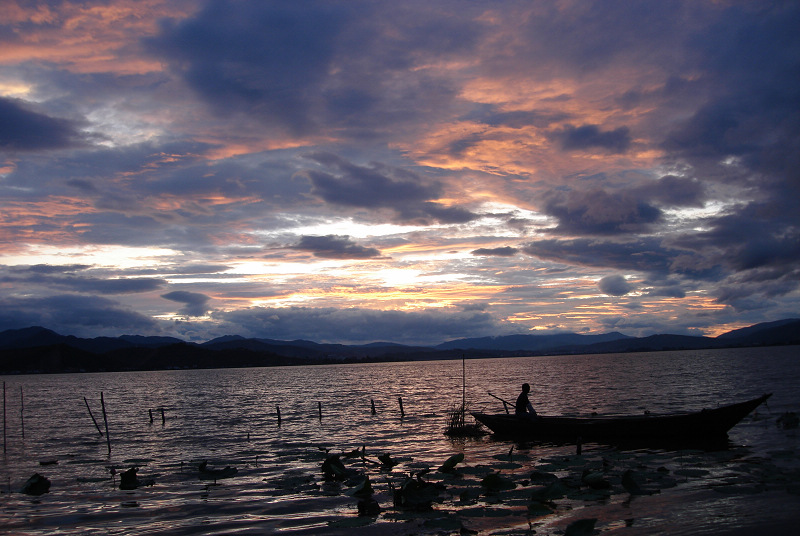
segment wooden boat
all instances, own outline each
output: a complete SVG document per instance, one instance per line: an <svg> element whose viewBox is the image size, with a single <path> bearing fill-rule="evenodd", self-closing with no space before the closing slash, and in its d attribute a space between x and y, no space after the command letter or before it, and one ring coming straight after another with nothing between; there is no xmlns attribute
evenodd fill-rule
<svg viewBox="0 0 800 536"><path fill-rule="evenodd" d="M534 418L509 414L489 414L473 412L474 418L489 428L496 436L520 439L615 442L626 441L697 441L724 438L729 430L770 397L771 393L749 401L691 413L673 414L648 414L632 416L602 416L580 417L541 416Z"/></svg>

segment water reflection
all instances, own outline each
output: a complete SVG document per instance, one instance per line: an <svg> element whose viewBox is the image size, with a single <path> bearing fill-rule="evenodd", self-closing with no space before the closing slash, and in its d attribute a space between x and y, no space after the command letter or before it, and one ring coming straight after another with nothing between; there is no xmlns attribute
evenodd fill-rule
<svg viewBox="0 0 800 536"><path fill-rule="evenodd" d="M19 493L3 493L0 524L13 523L33 534L107 533L109 526L125 533L192 533L212 525L217 532L240 530L255 524L260 530L310 530L342 515L355 515L355 502L336 488L324 488L320 482L320 467L327 449L335 453L365 446L372 459L385 452L400 460L399 473L440 464L455 452L463 452L471 471L482 465L513 464L507 471L522 478L549 457L574 455L574 447L546 443L517 445L510 460L507 455L510 444L491 439L453 440L443 435L446 409L461 400L461 361L305 367L6 377L9 394L23 386L25 438L21 437L18 398L8 396L8 448L0 466L0 483L15 490L34 472L45 473L52 482L51 492L35 503ZM780 349L466 360L467 401L478 411L502 412L502 404L488 395L490 391L512 401L525 380L532 385L531 401L541 414L664 412L699 409L775 392L767 412L797 411L795 396L800 388L800 361L797 347ZM771 419L745 421L731 432L732 446L748 445L750 455L768 458L777 450L796 451L797 437L778 433ZM125 492L118 490L119 477L112 479L110 467L121 471L135 464L142 467L141 474L155 479L156 486ZM86 410L84 395L98 417L100 392L104 392L112 446L110 457ZM212 467L236 466L236 477L213 484L198 478L198 465L205 460ZM586 445L585 456L611 456L603 445ZM375 472L377 486L385 495L390 474ZM158 412L151 424L148 410L165 409L163 425ZM56 466L39 466L44 458L57 458ZM700 461L679 460L686 465L709 462L701 456ZM405 417L401 418L398 396L403 398ZM283 419L279 427L275 410L279 405ZM667 453L663 463L674 463L674 455ZM738 470L725 460L724 471ZM651 454L636 451L637 461ZM788 457L780 463L793 464L796 458Z"/></svg>

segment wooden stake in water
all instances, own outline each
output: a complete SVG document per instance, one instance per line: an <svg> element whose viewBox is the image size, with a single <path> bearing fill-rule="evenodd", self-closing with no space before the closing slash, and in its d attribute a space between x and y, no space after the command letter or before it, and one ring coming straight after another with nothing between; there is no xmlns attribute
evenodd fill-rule
<svg viewBox="0 0 800 536"><path fill-rule="evenodd" d="M322 418L322 411L321 402L318 402L318 409L319 419L321 422Z"/></svg>
<svg viewBox="0 0 800 536"><path fill-rule="evenodd" d="M371 399L371 413L372 415L376 415L376 410L375 406L374 399Z"/></svg>
<svg viewBox="0 0 800 536"><path fill-rule="evenodd" d="M398 400L401 414L401 418L403 418L405 415L403 405L402 397L398 397Z"/></svg>
<svg viewBox="0 0 800 536"><path fill-rule="evenodd" d="M462 353L462 398L461 413L461 417L462 425L465 424L465 415L466 411L465 400L466 389L465 370L465 357Z"/></svg>
<svg viewBox="0 0 800 536"><path fill-rule="evenodd" d="M7 383L3 382L3 446L4 454L7 450L6 441L7 436L6 433L7 426L6 428L6 384Z"/></svg>
<svg viewBox="0 0 800 536"><path fill-rule="evenodd" d="M150 424L153 424L154 420L153 419L152 409L148 409L149 417Z"/></svg>
<svg viewBox="0 0 800 536"><path fill-rule="evenodd" d="M24 387L20 386L20 412L21 430L21 434L23 441L25 437L24 426L24 403L23 388Z"/></svg>
<svg viewBox="0 0 800 536"><path fill-rule="evenodd" d="M102 411L104 422L106 435L108 450L108 454L111 455L111 446L109 433L108 426L107 415L104 402L103 392L101 392L101 403Z"/></svg>
<svg viewBox="0 0 800 536"><path fill-rule="evenodd" d="M277 418L278 426L280 426L282 421L281 416L280 407L278 406L276 406L277 414Z"/></svg>
<svg viewBox="0 0 800 536"><path fill-rule="evenodd" d="M100 428L94 416L93 415L87 400L85 396L84 400L89 414L98 432L101 437L103 436L103 433Z"/></svg>
<svg viewBox="0 0 800 536"><path fill-rule="evenodd" d="M461 412L463 413L467 405L467 365L463 354L461 354Z"/></svg>

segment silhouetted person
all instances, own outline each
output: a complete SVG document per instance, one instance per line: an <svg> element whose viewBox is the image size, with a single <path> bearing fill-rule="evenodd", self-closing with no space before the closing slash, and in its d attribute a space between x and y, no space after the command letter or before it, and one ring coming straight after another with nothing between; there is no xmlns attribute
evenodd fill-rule
<svg viewBox="0 0 800 536"><path fill-rule="evenodd" d="M522 391L518 397L515 404L515 415L520 416L535 418L537 415L529 400L528 395L530 391L530 386L527 382L522 385Z"/></svg>

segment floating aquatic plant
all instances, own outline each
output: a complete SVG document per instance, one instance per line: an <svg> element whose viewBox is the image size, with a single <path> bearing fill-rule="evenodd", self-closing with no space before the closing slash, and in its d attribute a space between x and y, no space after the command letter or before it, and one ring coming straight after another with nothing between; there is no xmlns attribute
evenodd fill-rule
<svg viewBox="0 0 800 536"><path fill-rule="evenodd" d="M47 478L35 472L25 483L22 488L22 493L35 496L43 495L49 491L51 483Z"/></svg>
<svg viewBox="0 0 800 536"><path fill-rule="evenodd" d="M454 471L457 464L463 462L464 458L464 453L459 453L449 457L439 468L439 471L445 473L449 473Z"/></svg>

